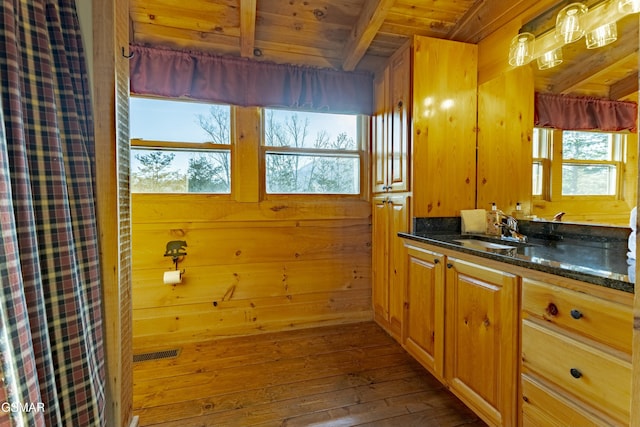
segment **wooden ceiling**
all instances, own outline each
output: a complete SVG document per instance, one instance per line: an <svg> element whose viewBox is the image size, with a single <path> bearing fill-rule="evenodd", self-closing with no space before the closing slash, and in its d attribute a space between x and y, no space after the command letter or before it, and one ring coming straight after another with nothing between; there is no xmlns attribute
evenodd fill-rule
<svg viewBox="0 0 640 427"><path fill-rule="evenodd" d="M139 44L203 51L221 55L241 56L258 60L337 69L376 71L413 34L476 43L521 14L528 14L532 19L560 1L554 0L413 0L130 0L131 40ZM625 25L623 38L607 49L607 53L580 52L578 48L565 51L565 64L543 73L536 72L536 85L539 90L603 96L605 92L623 98L628 95L628 85L637 85L638 17L633 15ZM604 61L611 59L613 66Z"/></svg>

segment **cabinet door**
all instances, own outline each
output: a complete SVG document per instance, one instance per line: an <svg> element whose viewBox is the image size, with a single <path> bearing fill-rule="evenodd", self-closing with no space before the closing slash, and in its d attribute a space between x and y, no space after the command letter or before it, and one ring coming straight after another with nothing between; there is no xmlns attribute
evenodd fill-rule
<svg viewBox="0 0 640 427"><path fill-rule="evenodd" d="M389 316L389 292L388 279L389 257L388 243L389 229L389 211L387 208L387 196L373 197L372 226L372 265L373 281L372 296L374 315L375 320L379 323L388 328Z"/></svg>
<svg viewBox="0 0 640 427"><path fill-rule="evenodd" d="M442 254L415 247L409 247L408 250L405 312L403 342L405 349L425 367L438 378L443 378L444 352L444 264L445 258Z"/></svg>
<svg viewBox="0 0 640 427"><path fill-rule="evenodd" d="M389 68L385 68L383 72L376 76L374 83L374 114L372 118L372 129L371 133L372 139L372 145L371 149L372 155L372 189L373 193L381 193L387 191L387 146L389 138L389 127L388 123L389 117Z"/></svg>
<svg viewBox="0 0 640 427"><path fill-rule="evenodd" d="M389 211L389 253L388 257L389 267L389 312L390 332L399 341L401 340L402 322L404 311L405 269L405 249L402 239L397 236L398 232L407 232L409 228L409 197L404 195L393 195L388 197L387 208Z"/></svg>
<svg viewBox="0 0 640 427"><path fill-rule="evenodd" d="M414 216L421 217L459 216L460 209L468 209L476 205L476 149L477 85L477 46L460 42L416 36L414 40L412 102L412 129L411 152L413 171L411 184L414 198Z"/></svg>
<svg viewBox="0 0 640 427"><path fill-rule="evenodd" d="M408 154L410 123L410 101L411 51L408 44L391 58L390 68L391 134L387 147L388 165L388 185L391 191L408 191Z"/></svg>
<svg viewBox="0 0 640 427"><path fill-rule="evenodd" d="M453 392L490 424L509 426L516 425L518 338L518 277L513 275L454 258L448 258L446 273L445 376Z"/></svg>

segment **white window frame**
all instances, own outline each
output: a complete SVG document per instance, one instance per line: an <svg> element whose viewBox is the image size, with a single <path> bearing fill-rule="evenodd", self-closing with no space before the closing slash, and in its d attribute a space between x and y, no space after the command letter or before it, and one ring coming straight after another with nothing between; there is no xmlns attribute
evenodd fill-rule
<svg viewBox="0 0 640 427"><path fill-rule="evenodd" d="M265 200L283 198L299 197L306 198L310 197L321 198L363 198L368 191L368 185L366 163L366 149L369 132L369 120L367 116L361 115L357 115L357 129L356 142L357 148L352 150L318 149L314 148L275 146L266 145L265 140L265 131L266 127L265 122L268 108L261 109L262 115L262 125L260 149L260 158L261 168L260 179L262 196ZM267 156L270 154L279 154L309 156L315 156L346 157L358 159L359 175L359 192L350 194L336 193L285 193L267 192ZM296 113L296 110L284 109L282 110Z"/></svg>
<svg viewBox="0 0 640 427"><path fill-rule="evenodd" d="M611 160L588 160L564 159L562 151L563 145L563 131L555 129L534 128L534 155L536 151L539 155L533 157L533 163L542 166L542 189L541 194L533 194L533 198L550 201L565 200L583 200L587 199L598 200L623 200L624 170L624 160L626 156L626 133L606 132L612 136L612 147ZM562 168L564 164L587 165L610 165L616 168L615 194L611 195L562 195Z"/></svg>

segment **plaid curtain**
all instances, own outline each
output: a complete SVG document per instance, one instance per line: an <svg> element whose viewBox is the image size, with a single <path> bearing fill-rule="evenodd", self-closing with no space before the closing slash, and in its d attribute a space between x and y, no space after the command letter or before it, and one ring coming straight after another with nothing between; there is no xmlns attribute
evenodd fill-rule
<svg viewBox="0 0 640 427"><path fill-rule="evenodd" d="M0 78L2 82L0 107L0 365L3 380L0 384L0 426L105 426L105 379L102 328L100 271L94 196L94 141L89 89L79 25L74 0L2 0L0 7Z"/></svg>

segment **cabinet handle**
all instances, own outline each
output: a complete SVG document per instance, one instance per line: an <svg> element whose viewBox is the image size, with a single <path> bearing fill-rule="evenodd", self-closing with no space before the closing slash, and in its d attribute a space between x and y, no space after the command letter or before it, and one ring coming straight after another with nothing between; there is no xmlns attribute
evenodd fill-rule
<svg viewBox="0 0 640 427"><path fill-rule="evenodd" d="M401 99L397 104L398 108L402 108L403 106L403 102Z"/></svg>
<svg viewBox="0 0 640 427"><path fill-rule="evenodd" d="M451 269L452 267L453 269L453 265L452 263L448 263L446 264L447 268Z"/></svg>
<svg viewBox="0 0 640 427"><path fill-rule="evenodd" d="M435 264L439 264L440 262L440 260L436 258L437 259L434 259L433 263Z"/></svg>
<svg viewBox="0 0 640 427"><path fill-rule="evenodd" d="M583 317L583 315L579 310L575 309L572 309L570 313L572 318L577 320Z"/></svg>
<svg viewBox="0 0 640 427"><path fill-rule="evenodd" d="M570 369L570 373L574 378L578 379L582 377L582 373L577 369L576 368L572 368Z"/></svg>

